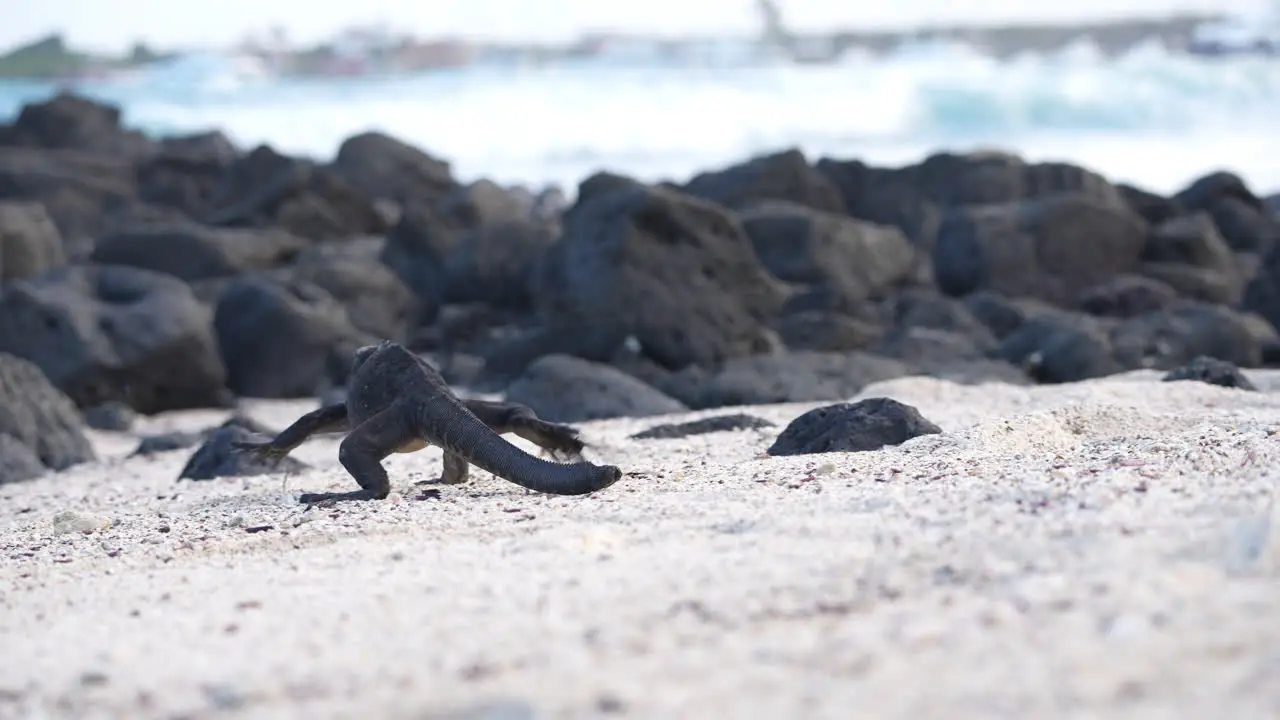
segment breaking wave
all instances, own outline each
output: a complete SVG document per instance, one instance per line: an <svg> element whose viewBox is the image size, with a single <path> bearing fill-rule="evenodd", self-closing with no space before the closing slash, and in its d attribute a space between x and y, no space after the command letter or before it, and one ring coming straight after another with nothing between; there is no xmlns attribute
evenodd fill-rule
<svg viewBox="0 0 1280 720"><path fill-rule="evenodd" d="M629 65L447 70L401 78L320 80L275 80L253 67L203 57L110 82L82 85L79 90L121 104L128 123L155 132L182 132L218 127L241 144L270 143L283 150L328 158L345 136L367 129L381 129L451 160L462 177L487 176L509 182L574 184L591 171L606 168L649 179L677 178L759 152L795 145L809 152L892 164L912 161L933 150L999 146L1033 157L1080 161L1114 178L1169 192L1207 169L1232 168L1264 191L1280 187L1280 166L1271 161L1280 149L1280 76L1274 58L1198 59L1145 46L1117 59L1104 59L1085 44L1054 55L1027 55L1001 61L955 45L918 45L881 58L851 57L835 65L683 68ZM0 118L15 113L23 102L47 97L52 88L36 84L0 84Z"/></svg>

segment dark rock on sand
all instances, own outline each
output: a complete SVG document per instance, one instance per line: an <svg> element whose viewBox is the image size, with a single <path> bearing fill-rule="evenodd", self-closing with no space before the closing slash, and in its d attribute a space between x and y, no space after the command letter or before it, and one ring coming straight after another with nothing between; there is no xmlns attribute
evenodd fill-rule
<svg viewBox="0 0 1280 720"><path fill-rule="evenodd" d="M338 240L354 236L381 233L387 229L386 219L371 199L359 192L334 170L307 160L285 156L263 144L231 164L212 193L209 201L210 211L200 219L212 225L242 227L275 227L311 240Z"/></svg>
<svg viewBox="0 0 1280 720"><path fill-rule="evenodd" d="M775 322L774 327L785 346L792 351L806 350L828 352L838 352L865 349L876 343L884 335L884 329L874 323L837 312L818 310L809 310L786 315Z"/></svg>
<svg viewBox="0 0 1280 720"><path fill-rule="evenodd" d="M213 322L230 389L240 396L271 398L313 397L327 387L344 384L354 351L363 345L376 344L377 339L357 329L351 322L345 307L322 289L300 280L282 281L259 275L244 275L236 278L223 289L217 301Z"/></svg>
<svg viewBox="0 0 1280 720"><path fill-rule="evenodd" d="M1207 210L1215 203L1223 199L1235 199L1254 207L1261 207L1261 201L1237 174L1225 171L1214 171L1193 180L1187 187L1175 194L1172 200L1189 212Z"/></svg>
<svg viewBox="0 0 1280 720"><path fill-rule="evenodd" d="M921 415L915 407L884 397L863 399L855 403L840 403L810 410L791 421L767 451L769 455L784 456L836 452L872 451L888 446L894 446L921 435L942 433L941 428Z"/></svg>
<svg viewBox="0 0 1280 720"><path fill-rule="evenodd" d="M107 157L116 157L131 160L143 157L154 151L154 143L139 132L124 128L121 123L121 111L117 106L83 97L74 93L60 92L45 101L30 103L22 108L7 135L8 144L45 149L59 149L81 151Z"/></svg>
<svg viewBox="0 0 1280 720"><path fill-rule="evenodd" d="M211 202L226 172L240 156L240 152L222 132L213 131L163 138L160 142L158 151L138 164L136 174L138 198L149 204L174 209L191 218L204 217L211 209Z"/></svg>
<svg viewBox="0 0 1280 720"><path fill-rule="evenodd" d="M1261 264L1256 275L1246 287L1240 307L1247 311L1258 313L1274 326L1280 329L1280 244L1263 255Z"/></svg>
<svg viewBox="0 0 1280 720"><path fill-rule="evenodd" d="M0 434L0 485L31 480L45 475L48 470L33 449L11 435L5 434Z"/></svg>
<svg viewBox="0 0 1280 720"><path fill-rule="evenodd" d="M71 400L55 387L35 364L0 351L0 484L29 480L44 474L48 470L60 470L97 459L85 432L84 421Z"/></svg>
<svg viewBox="0 0 1280 720"><path fill-rule="evenodd" d="M777 278L789 283L822 286L836 301L837 309L852 309L872 295L879 295L913 277L918 258L914 248L900 230L894 227L880 226L782 201L764 201L749 206L740 213L742 224L761 263Z"/></svg>
<svg viewBox="0 0 1280 720"><path fill-rule="evenodd" d="M117 400L146 415L179 409L225 406L229 400L225 388L226 376L211 329L209 313L183 282L169 275L124 266L67 265L35 279L7 284L0 296L0 350L25 358L40 367L52 382L84 409Z"/></svg>
<svg viewBox="0 0 1280 720"><path fill-rule="evenodd" d="M912 288L898 293L883 304L889 327L881 341L873 347L874 351L912 363L934 365L947 359L966 360L989 356L998 343L990 328L963 302L930 289Z"/></svg>
<svg viewBox="0 0 1280 720"><path fill-rule="evenodd" d="M963 302L972 315L988 328L997 340L1003 340L1031 318L1058 312L1058 309L1041 301L1028 298L1011 298L989 291L978 291L964 297Z"/></svg>
<svg viewBox="0 0 1280 720"><path fill-rule="evenodd" d="M169 274L186 281L192 281L233 276L282 266L292 261L308 244L305 240L289 233L274 229L245 229L208 227L189 222L169 222L134 226L105 236L98 241L89 258L96 264L130 266Z"/></svg>
<svg viewBox="0 0 1280 720"><path fill-rule="evenodd" d="M482 302L498 308L527 308L532 300L530 286L532 274L545 252L555 245L558 238L550 224L521 218L483 224L466 233L444 260L443 274L445 279L443 301L450 303Z"/></svg>
<svg viewBox="0 0 1280 720"><path fill-rule="evenodd" d="M208 434L201 445L192 455L179 474L178 479L198 480L209 480L221 477L245 477L276 473L292 473L308 468L307 464L288 456L275 463L259 460L254 454L238 451L232 444L236 442L263 439L262 427L252 424L246 424L240 417L233 417Z"/></svg>
<svg viewBox="0 0 1280 720"><path fill-rule="evenodd" d="M356 329L374 337L405 343L425 318L424 306L419 299L390 268L377 260L383 241L378 238L360 238L337 244L318 245L303 252L292 266L278 273L278 277L287 281L291 279L320 288L345 308L348 319Z"/></svg>
<svg viewBox="0 0 1280 720"><path fill-rule="evenodd" d="M67 262L60 233L42 205L35 202L18 202L0 201L0 285L10 281L37 277Z"/></svg>
<svg viewBox="0 0 1280 720"><path fill-rule="evenodd" d="M1083 316L1075 316L1064 313L1054 313L1028 319L1004 339L997 351L997 357L1019 368L1037 382L1049 384L1080 381L1120 372L1122 368L1114 357L1106 327Z"/></svg>
<svg viewBox="0 0 1280 720"><path fill-rule="evenodd" d="M84 422L90 427L97 430L117 432L126 432L130 430L136 419L136 412L125 403L118 401L112 401L83 410Z"/></svg>
<svg viewBox="0 0 1280 720"><path fill-rule="evenodd" d="M1263 204L1265 209L1273 218L1280 219L1280 192L1269 196L1263 199Z"/></svg>
<svg viewBox="0 0 1280 720"><path fill-rule="evenodd" d="M549 366L561 367L550 386L574 389L585 380L629 387L599 408L564 408L588 416L798 400L837 401L878 380L920 373L966 382L1061 382L1139 367L1169 369L1203 354L1246 367L1280 362L1280 225L1273 209L1231 172L1211 172L1172 197L1118 184L1078 165L1031 162L1006 152L939 153L893 169L825 157L814 164L792 147L700 173L686 183L648 183L604 170L583 180L571 208L555 193L454 178L449 163L387 135L368 131L348 138L330 163L286 155L264 145L244 153L218 131L151 139L121 125L119 108L65 92L29 106L0 135L0 349L32 360L93 419L104 403L125 403L141 412L228 405L232 394L300 398L341 391L355 347L387 337L431 354L449 381L476 390L524 389Z"/></svg>
<svg viewBox="0 0 1280 720"><path fill-rule="evenodd" d="M1258 391L1254 385L1235 364L1207 356L1198 356L1188 363L1170 371L1163 377L1163 381L1197 381L1220 386L1250 391Z"/></svg>
<svg viewBox="0 0 1280 720"><path fill-rule="evenodd" d="M728 168L700 173L683 186L682 190L693 196L733 209L741 209L754 202L764 200L784 200L812 209L844 215L846 209L839 190L831 180L816 169L799 149L788 149L754 157Z"/></svg>
<svg viewBox="0 0 1280 720"><path fill-rule="evenodd" d="M755 416L742 413L718 415L680 423L659 424L631 435L630 439L676 439L719 432L726 432L774 427L774 423Z"/></svg>
<svg viewBox="0 0 1280 720"><path fill-rule="evenodd" d="M695 409L790 402L818 401L850 397L870 383L914 374L913 368L903 362L865 352L827 353L802 351L734 358L712 369L689 368L673 375L658 388Z"/></svg>
<svg viewBox="0 0 1280 720"><path fill-rule="evenodd" d="M1178 201L1140 188L1121 183L1115 186L1129 208L1141 216L1150 224L1157 225L1184 214L1185 210Z"/></svg>
<svg viewBox="0 0 1280 720"><path fill-rule="evenodd" d="M209 432L170 431L162 433L144 436L130 456L148 456L154 454L188 448L196 446L206 438Z"/></svg>
<svg viewBox="0 0 1280 720"><path fill-rule="evenodd" d="M530 406L538 416L552 422L570 423L618 417L643 417L683 412L689 410L685 405L616 368L564 355L548 355L538 359L507 389L506 400Z"/></svg>
<svg viewBox="0 0 1280 720"><path fill-rule="evenodd" d="M1275 246L1280 239L1280 221L1270 215L1264 208L1234 197L1218 199L1209 209L1214 223L1224 239L1233 250L1247 252L1264 252Z"/></svg>
<svg viewBox="0 0 1280 720"><path fill-rule="evenodd" d="M820 159L817 169L832 179L840 191L850 215L876 223L897 226L923 250L932 251L943 218L951 209L985 205L1015 204L1063 194L1082 196L1107 206L1127 207L1119 192L1100 175L1081 167L1060 163L1029 163L1012 154L1000 152L978 152L962 154L942 152L930 156L920 163L898 168L877 168L856 160Z"/></svg>
<svg viewBox="0 0 1280 720"><path fill-rule="evenodd" d="M1169 285L1156 279L1134 275L1121 274L1081 291L1076 303L1080 310L1095 316L1125 318L1160 310L1175 304L1178 300L1178 293Z"/></svg>
<svg viewBox="0 0 1280 720"><path fill-rule="evenodd" d="M63 237L63 248L70 259L83 259L96 238L127 222L146 217L154 217L138 199L133 165L117 158L69 150L45 150L0 147L0 197L8 201L24 201L41 203Z"/></svg>
<svg viewBox="0 0 1280 720"><path fill-rule="evenodd" d="M274 436L275 431L250 417L239 412L235 412L222 424L197 431L172 431L149 435L142 437L137 447L129 457L144 456L193 447L199 444L223 428L233 425L246 431L257 435Z"/></svg>
<svg viewBox="0 0 1280 720"><path fill-rule="evenodd" d="M1280 239L1280 223L1268 213L1262 200L1255 195L1241 178L1233 173L1220 171L1198 178L1174 197L1189 212L1202 211L1208 213L1222 237L1233 250L1241 251L1268 252Z"/></svg>
<svg viewBox="0 0 1280 720"><path fill-rule="evenodd" d="M341 145L330 167L352 186L372 200L384 199L406 206L419 205L431 207L457 186L448 162L436 158L395 138L379 132L366 132L347 138Z"/></svg>
<svg viewBox="0 0 1280 720"><path fill-rule="evenodd" d="M1110 330L1110 345L1122 369L1154 368L1169 369L1188 362L1200 355L1217 357L1245 367L1256 367L1262 362L1259 337L1248 317L1223 306L1191 301L1184 301L1163 311L1148 313L1127 319Z"/></svg>
<svg viewBox="0 0 1280 720"><path fill-rule="evenodd" d="M544 255L534 293L539 313L549 326L594 336L592 345L617 347L630 335L638 341L645 355L671 370L767 352L782 344L769 326L783 304L785 289L762 267L740 222L721 207L666 189L624 184L612 190L595 192L574 206L565 217L564 237Z"/></svg>
<svg viewBox="0 0 1280 720"><path fill-rule="evenodd" d="M459 232L434 211L414 205L406 208L386 237L379 259L417 296L424 309L424 319L430 320L443 303L447 281L444 258L454 251L460 241Z"/></svg>
<svg viewBox="0 0 1280 720"><path fill-rule="evenodd" d="M933 263L939 288L950 295L964 295L984 288L1013 297L1032 297L1063 305L1071 304L1083 290L1135 267L1146 243L1146 222L1132 211L1079 194L1060 194L1032 201L956 208L948 213L939 229Z"/></svg>
<svg viewBox="0 0 1280 720"><path fill-rule="evenodd" d="M532 210L518 199L515 194L490 182L484 181L460 188L442 199L437 209L414 204L406 207L387 239L380 258L432 309L444 304L483 302L497 307L526 308L530 302L530 276L540 258L557 240L555 223L534 217Z"/></svg>

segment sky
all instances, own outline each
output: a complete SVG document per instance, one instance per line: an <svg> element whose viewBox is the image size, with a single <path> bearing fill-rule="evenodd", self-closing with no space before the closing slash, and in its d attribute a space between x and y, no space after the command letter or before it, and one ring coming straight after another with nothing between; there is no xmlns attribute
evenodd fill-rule
<svg viewBox="0 0 1280 720"><path fill-rule="evenodd" d="M59 30L73 47L97 51L120 51L140 39L159 48L229 45L244 37L246 32L280 24L292 42L320 41L345 25L381 21L421 37L446 34L495 39L566 40L585 30L626 30L668 34L753 32L758 26L751 0L465 0L36 0L0 0L4 22L0 24L0 47L6 48ZM776 0L789 26L801 30L838 26L872 28L899 27L932 22L1032 20L1056 20L1162 14L1178 10L1220 11L1255 5L1260 0L1073 0L1069 3L1026 0Z"/></svg>

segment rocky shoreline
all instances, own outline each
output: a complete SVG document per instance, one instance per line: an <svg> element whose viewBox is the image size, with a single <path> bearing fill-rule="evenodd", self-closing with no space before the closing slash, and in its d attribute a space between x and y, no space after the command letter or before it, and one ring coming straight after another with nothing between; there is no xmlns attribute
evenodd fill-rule
<svg viewBox="0 0 1280 720"><path fill-rule="evenodd" d="M1024 161L1012 155L939 153L906 168L874 168L854 159L816 159L788 149L703 173L684 184L646 184L604 171L583 180L574 199L456 180L448 163L386 135L367 133L348 138L330 162L285 156L268 147L238 149L218 132L156 139L122 126L118 110L73 95L26 106L11 125L0 125L0 353L9 355L0 379L25 377L27 360L94 425L127 425L129 414L234 406L239 398L312 398L340 393L353 349L386 337L428 355L454 386L525 402L550 421L575 422L752 404L847 399L870 383L921 373L962 382L1062 383L1144 368L1169 371L1203 355L1252 369L1280 365L1280 209L1228 171L1205 175L1171 198L1112 182L1085 167ZM0 482L26 479L85 460L85 448L70 440L58 447L37 443L22 463L1 462ZM52 423L48 390L1 382L5 403Z"/></svg>

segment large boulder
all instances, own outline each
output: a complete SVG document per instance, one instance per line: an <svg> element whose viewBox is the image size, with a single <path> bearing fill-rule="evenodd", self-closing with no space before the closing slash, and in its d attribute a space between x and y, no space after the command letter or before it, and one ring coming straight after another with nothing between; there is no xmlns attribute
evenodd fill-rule
<svg viewBox="0 0 1280 720"><path fill-rule="evenodd" d="M212 131L186 135L162 138L158 151L138 164L136 171L136 181L140 199L151 204L173 208L192 218L202 217L209 211L212 198L226 172L240 156L238 149L221 132Z"/></svg>
<svg viewBox="0 0 1280 720"><path fill-rule="evenodd" d="M461 243L461 233L432 210L415 205L405 208L392 229L387 233L379 258L418 298L423 305L425 318L432 319L444 301L447 280L446 259Z"/></svg>
<svg viewBox="0 0 1280 720"><path fill-rule="evenodd" d="M817 210L843 214L846 209L838 188L824 175L812 166L799 149L790 149L759 156L724 169L700 173L690 180L682 189L690 195L738 210L761 200L783 200Z"/></svg>
<svg viewBox="0 0 1280 720"><path fill-rule="evenodd" d="M42 205L31 202L0 202L0 286L8 281L36 277L66 262L61 235Z"/></svg>
<svg viewBox="0 0 1280 720"><path fill-rule="evenodd" d="M1280 330L1280 244L1277 244L1263 256L1263 261L1256 275L1247 286L1242 299L1241 306L1244 310L1257 313L1268 321L1274 327Z"/></svg>
<svg viewBox="0 0 1280 720"><path fill-rule="evenodd" d="M468 232L444 259L443 270L444 279L443 300L449 304L478 302L513 309L527 308L531 301L530 285L533 272L544 253L556 243L557 237L548 224L529 220L513 220L484 226Z"/></svg>
<svg viewBox="0 0 1280 720"><path fill-rule="evenodd" d="M564 236L544 257L536 283L535 302L549 326L591 335L596 346L618 345L630 335L638 341L645 355L671 369L768 351L780 345L776 335L768 328L783 303L785 291L761 264L740 222L722 207L667 189L625 182L587 195L565 217Z"/></svg>
<svg viewBox="0 0 1280 720"><path fill-rule="evenodd" d="M1235 255L1208 213L1198 211L1173 218L1151 228L1136 272L1165 283L1184 296L1221 304L1234 305L1240 301L1244 288L1244 279Z"/></svg>
<svg viewBox="0 0 1280 720"><path fill-rule="evenodd" d="M8 284L0 295L0 350L33 362L82 409L118 400L143 413L149 414L178 409L225 406L225 372L211 330L210 315L184 282L165 274L122 266L73 265L59 268L36 279Z"/></svg>
<svg viewBox="0 0 1280 720"><path fill-rule="evenodd" d="M1100 175L1083 168L1063 163L1029 163L1018 156L1002 152L977 152L961 154L942 152L930 156L920 163L899 168L881 168L869 166L857 160L845 161L823 158L816 167L836 185L850 215L880 224L896 225L925 250L931 249L944 216L950 208L1011 203L1065 193L1083 195L1103 205L1128 207L1119 191Z"/></svg>
<svg viewBox="0 0 1280 720"><path fill-rule="evenodd" d="M1207 173L1195 179L1175 195L1173 200L1188 211L1207 210L1219 201L1228 198L1238 200L1252 207L1262 208L1261 200L1249 188L1241 177L1231 172L1218 170Z"/></svg>
<svg viewBox="0 0 1280 720"><path fill-rule="evenodd" d="M20 111L8 135L11 143L35 148L75 150L132 160L143 157L154 151L154 143L139 132L125 129L122 125L120 109L114 105L96 101L70 92L60 92L47 100L25 105Z"/></svg>
<svg viewBox="0 0 1280 720"><path fill-rule="evenodd" d="M441 304L478 302L517 308L527 307L530 301L530 272L544 252L558 240L553 222L535 216L532 207L521 202L516 194L487 181L482 181L460 188L441 199L436 209L415 203L405 207L393 229L387 235L381 258L422 300L427 308L438 308Z"/></svg>
<svg viewBox="0 0 1280 720"><path fill-rule="evenodd" d="M1080 310L1095 316L1124 318L1163 309L1177 303L1179 299L1178 292L1170 285L1154 278L1137 275L1122 274L1086 289L1078 296L1076 304ZM1173 271L1192 268L1181 265L1171 264L1162 269Z"/></svg>
<svg viewBox="0 0 1280 720"><path fill-rule="evenodd" d="M230 389L238 395L265 398L289 398L312 397L332 387L344 385L354 351L361 346L376 343L377 339L355 328L343 305L319 287L298 279L283 281L263 275L246 275L233 280L225 286L217 300L213 322Z"/></svg>
<svg viewBox="0 0 1280 720"><path fill-rule="evenodd" d="M421 205L431 208L444 196L458 186L448 162L434 157L402 141L380 132L370 131L349 137L341 145L330 166L352 186L371 199L389 200L404 205Z"/></svg>
<svg viewBox="0 0 1280 720"><path fill-rule="evenodd" d="M60 470L96 459L93 448L85 433L85 425L76 407L68 397L53 386L39 367L25 360L0 351L0 485L31 479L44 474L46 470Z"/></svg>
<svg viewBox="0 0 1280 720"><path fill-rule="evenodd" d="M283 278L292 278L322 289L345 307L354 328L377 337L404 343L423 318L423 304L393 271L377 259L383 245L383 239L372 237L336 244L319 245L304 252L291 267L276 273Z"/></svg>
<svg viewBox="0 0 1280 720"><path fill-rule="evenodd" d="M92 262L105 265L125 265L166 273L187 281L194 281L229 276L281 266L295 257L309 244L301 238L283 231L271 229L237 229L202 226L191 222L167 222L135 226L103 237L96 244L90 256Z"/></svg>
<svg viewBox="0 0 1280 720"><path fill-rule="evenodd" d="M1122 183L1117 183L1115 187L1127 206L1154 226L1186 214L1185 208L1174 198L1169 198L1145 189Z"/></svg>
<svg viewBox="0 0 1280 720"><path fill-rule="evenodd" d="M230 165L209 198L209 212L201 219L213 225L244 227L278 227L310 240L332 240L384 232L388 226L387 220L370 199L356 189L331 168L306 160L283 155L263 144Z"/></svg>
<svg viewBox="0 0 1280 720"><path fill-rule="evenodd" d="M793 402L831 400L850 397L870 383L916 374L915 369L900 361L865 352L836 353L800 351L756 355L731 359L710 372L697 367L687 368L659 384L659 388L694 409Z"/></svg>
<svg viewBox="0 0 1280 720"><path fill-rule="evenodd" d="M1029 376L1038 382L1049 384L1076 382L1117 373L1124 369L1115 357L1107 326L1091 317L1063 312L1057 312L1030 317L1004 338L995 354L998 358L1024 370Z"/></svg>
<svg viewBox="0 0 1280 720"><path fill-rule="evenodd" d="M531 407L538 416L552 422L573 423L620 417L642 417L683 412L689 410L683 404L636 378L610 366L564 355L548 355L537 360L507 389L506 400Z"/></svg>
<svg viewBox="0 0 1280 720"><path fill-rule="evenodd" d="M121 223L144 215L148 210L138 199L132 163L116 158L88 154L82 151L0 147L0 199L39 202L58 228L64 240L64 249L73 255L76 248L91 247L94 239L118 227Z"/></svg>
<svg viewBox="0 0 1280 720"><path fill-rule="evenodd" d="M934 271L939 287L950 295L963 295L985 288L1005 295L1037 298L1063 305L1072 304L1082 291L1117 274L1131 270L1139 260L1144 249L1147 230L1145 220L1126 207L1107 204L1080 193L1055 195L1029 201L955 208L950 211L939 230L933 257Z"/></svg>
<svg viewBox="0 0 1280 720"><path fill-rule="evenodd" d="M1245 367L1256 367L1261 364L1262 354L1259 340L1248 317L1229 308L1214 304L1194 301L1184 301L1160 311L1147 313L1128 319L1111 330L1111 341L1116 358L1127 368L1152 368L1168 370L1189 362L1201 355L1209 356Z"/></svg>
<svg viewBox="0 0 1280 720"><path fill-rule="evenodd" d="M1203 211L1209 214L1224 240L1234 251L1266 253L1280 240L1280 221L1269 213L1264 203L1239 176L1231 172L1215 171L1196 179L1176 195L1175 199L1190 212Z"/></svg>
<svg viewBox="0 0 1280 720"><path fill-rule="evenodd" d="M905 236L897 227L881 226L840 215L826 213L783 201L763 201L744 210L741 214L742 223L757 255L774 276L786 282L820 286L843 308L854 307L866 298L880 293L911 278L916 268L917 252Z"/></svg>

